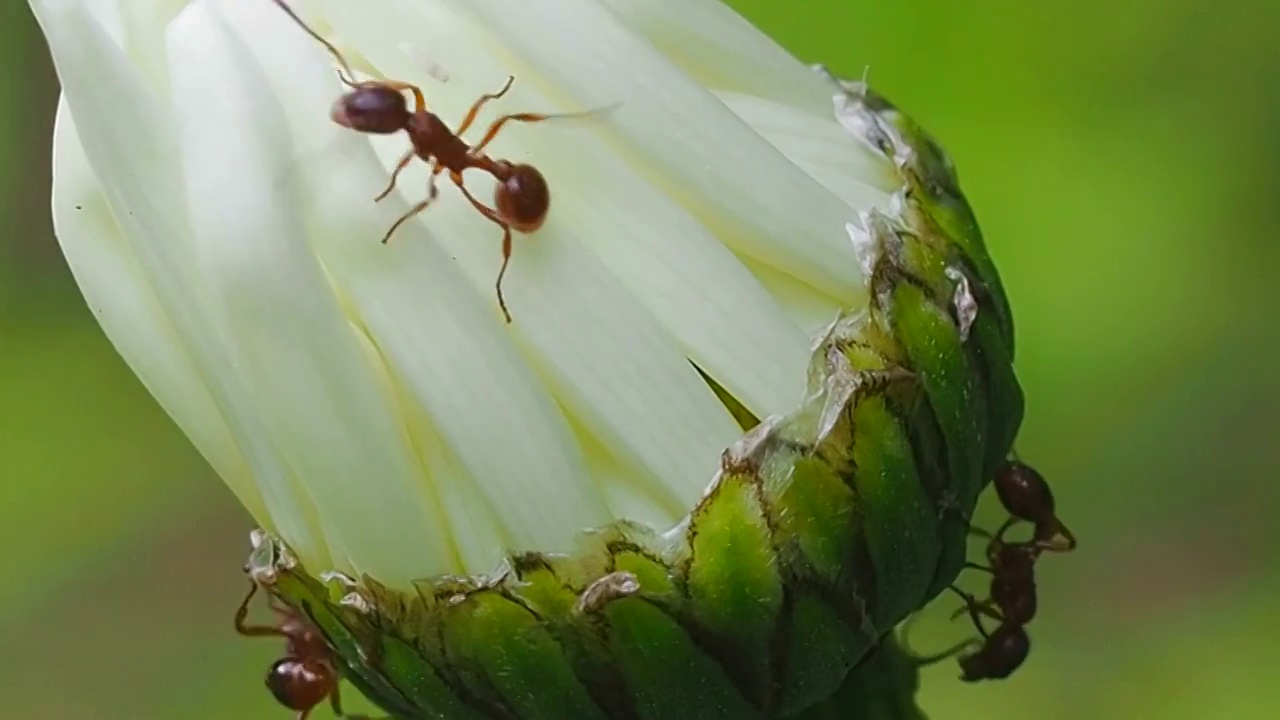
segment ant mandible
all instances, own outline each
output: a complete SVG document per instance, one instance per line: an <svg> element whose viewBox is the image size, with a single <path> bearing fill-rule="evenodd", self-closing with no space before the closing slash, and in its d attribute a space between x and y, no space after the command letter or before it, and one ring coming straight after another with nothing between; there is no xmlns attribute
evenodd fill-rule
<svg viewBox="0 0 1280 720"><path fill-rule="evenodd" d="M1033 468L1018 461L1008 461L998 469L993 481L999 500L1011 517L996 535L1003 536L1004 531L1020 520L1034 525L1034 535L1030 544L1038 550L1057 552L1070 552L1078 546L1075 537L1056 515L1056 502L1047 481Z"/></svg>
<svg viewBox="0 0 1280 720"><path fill-rule="evenodd" d="M298 712L295 720L305 720L317 706L328 699L335 715L348 720L374 720L364 715L348 715L342 710L339 692L340 677L329 648L321 634L297 612L278 603L274 597L269 599L270 609L278 615L280 621L275 625L247 625L246 621L250 602L259 588L256 582L251 582L251 587L235 615L235 629L239 634L249 637L278 637L286 639L285 656L273 663L265 679L266 686L280 704Z"/></svg>
<svg viewBox="0 0 1280 720"><path fill-rule="evenodd" d="M541 172L531 165L490 158L482 151L509 122L533 123L556 117L584 116L593 112L552 114L516 113L501 116L490 125L479 143L470 147L461 135L469 129L486 103L504 97L516 79L511 75L499 91L482 95L470 108L456 131L427 108L423 93L418 86L406 82L386 80L356 81L349 64L336 47L313 30L282 0L272 0L303 30L327 49L340 66L339 79L351 89L332 106L330 117L339 125L366 134L388 135L403 131L408 134L412 146L399 160L384 191L374 198L381 202L395 187L398 176L416 156L431 166L426 198L414 205L390 227L381 241L385 244L403 224L426 209L437 198L436 178L447 170L451 180L480 214L503 229L503 261L495 284L499 305L507 322L512 321L503 295L502 284L512 252L512 231L528 234L537 231L547 218L550 202L549 186ZM491 174L497 182L492 208L476 199L465 186L462 173L470 168ZM406 91L414 98L413 110L407 106Z"/></svg>

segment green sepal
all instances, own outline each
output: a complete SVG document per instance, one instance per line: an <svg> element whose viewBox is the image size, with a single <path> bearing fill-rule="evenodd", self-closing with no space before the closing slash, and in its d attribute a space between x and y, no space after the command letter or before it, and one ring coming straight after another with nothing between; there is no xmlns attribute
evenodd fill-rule
<svg viewBox="0 0 1280 720"><path fill-rule="evenodd" d="M901 646L894 634L889 633L876 650L868 654L848 676L844 685L832 697L797 716L793 720L929 720L915 700L919 686L919 661Z"/></svg>

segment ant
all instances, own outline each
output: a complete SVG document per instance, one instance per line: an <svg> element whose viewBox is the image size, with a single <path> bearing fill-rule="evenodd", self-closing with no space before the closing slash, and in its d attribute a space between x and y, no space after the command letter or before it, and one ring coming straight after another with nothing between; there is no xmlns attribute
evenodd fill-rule
<svg viewBox="0 0 1280 720"><path fill-rule="evenodd" d="M479 143L470 147L461 135L469 129L486 103L501 98L510 90L515 78L511 75L499 91L483 95L473 103L456 131L427 108L422 89L407 82L387 80L356 81L350 65L336 47L311 28L282 0L272 0L303 30L327 49L340 66L339 78L350 89L332 107L330 117L336 124L362 133L384 135L406 132L412 145L399 160L384 191L375 197L375 202L386 198L395 187L398 176L416 157L428 163L430 171L426 198L414 205L390 227L381 241L385 245L400 226L426 209L437 198L436 178L447 170L450 179L480 214L503 229L503 261L495 284L499 305L508 324L511 320L502 291L502 283L512 252L512 230L529 235L543 225L549 211L550 195L548 184L541 172L532 165L491 158L482 151L509 122L533 123L555 118L584 116L598 111L556 114L516 113L501 116L490 125ZM493 176L497 182L492 208L475 199L464 185L463 171L474 168ZM408 107L406 91L414 98L413 110Z"/></svg>
<svg viewBox="0 0 1280 720"><path fill-rule="evenodd" d="M1001 534L992 537L987 549L987 556L990 566L985 566L970 562L965 565L969 569L978 570L992 574L988 600L978 603L976 599L954 587L950 588L966 599L966 603L974 606L976 610L997 620L1006 620L1027 626L1034 618L1038 607L1034 574L1034 566L1040 552L1033 546L1023 543L1006 543ZM954 619L965 612L965 608L961 608L951 617Z"/></svg>
<svg viewBox="0 0 1280 720"><path fill-rule="evenodd" d="M298 712L295 720L305 720L317 706L328 699L335 715L348 720L374 720L366 716L345 714L341 706L339 691L339 673L325 639L300 613L279 603L273 596L269 598L270 608L280 617L277 625L247 625L246 620L250 602L259 589L255 581L235 614L235 629L239 634L249 637L283 637L286 641L285 656L273 663L265 679L266 686L280 704Z"/></svg>
<svg viewBox="0 0 1280 720"><path fill-rule="evenodd" d="M994 536L975 527L971 532L991 539L986 550L990 567L967 562L965 567L992 573L989 601L978 605L980 611L988 612L992 606L999 608L1003 616L1025 625L1031 621L1037 609L1033 568L1040 554L1045 551L1066 552L1074 550L1077 544L1073 535L1054 514L1054 499L1047 483L1039 473L1023 463L1012 461L1004 464L997 473L995 480L996 489L1002 504L1011 516ZM1032 522L1036 527L1031 542L1009 543L1003 537L1017 521Z"/></svg>
<svg viewBox="0 0 1280 720"><path fill-rule="evenodd" d="M1055 501L1047 482L1037 471L1018 461L1007 461L998 470L993 481L1001 504L1011 516L994 535L976 528L971 530L974 534L989 538L986 554L989 566L968 562L965 567L990 573L991 581L988 600L983 601L953 585L948 588L961 597L965 604L952 617L968 613L982 639L966 641L936 655L915 660L918 665L930 665L978 646L958 659L964 682L1007 678L1024 663L1030 651L1030 640L1024 628L1035 618L1038 607L1034 568L1042 552L1070 552L1078 546L1075 537L1055 515ZM1004 536L1019 521L1031 523L1035 529L1029 542L1006 542ZM995 630L988 632L983 622L983 615L1000 623Z"/></svg>
<svg viewBox="0 0 1280 720"><path fill-rule="evenodd" d="M1030 640L1024 628L1034 617L1037 605L1033 569L1036 553L1032 550L1019 545L1005 543L997 536L987 551L993 566L989 568L973 564L967 566L992 572L990 599L984 602L953 585L948 588L965 600L965 605L952 618L968 612L983 640L968 640L932 657L916 659L918 665L930 665L976 647L974 651L960 656L958 662L962 671L961 680L967 682L1007 678L1023 664L1030 652ZM983 615L996 620L1000 623L996 630L988 632L982 620Z"/></svg>
<svg viewBox="0 0 1280 720"><path fill-rule="evenodd" d="M1020 521L1029 522L1034 526L1033 540L1023 545L1033 546L1037 551L1070 552L1078 546L1073 534L1055 515L1055 500L1047 481L1033 468L1018 461L1008 461L998 469L993 481L998 498L1010 517L996 535L1000 538L1007 529Z"/></svg>
<svg viewBox="0 0 1280 720"><path fill-rule="evenodd" d="M942 652L932 656L912 658L917 667L929 666L958 655L958 663L962 671L961 680L967 682L1008 678L1024 663L1030 652L1030 639L1025 630L1025 624L983 608L974 597L954 587L950 588L965 600L966 606L960 612L968 612L981 636L981 640L974 639L966 640ZM1001 623L994 631L988 632L982 621L982 614L998 619Z"/></svg>

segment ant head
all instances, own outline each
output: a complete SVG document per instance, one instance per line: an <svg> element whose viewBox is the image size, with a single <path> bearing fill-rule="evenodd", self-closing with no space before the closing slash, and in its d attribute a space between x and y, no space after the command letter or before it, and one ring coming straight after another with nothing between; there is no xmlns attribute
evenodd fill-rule
<svg viewBox="0 0 1280 720"><path fill-rule="evenodd" d="M494 173L498 180L495 190L495 207L501 219L519 232L532 233L542 226L548 212L550 200L547 182L541 173L531 165L498 162Z"/></svg>
<svg viewBox="0 0 1280 720"><path fill-rule="evenodd" d="M378 134L392 134L404 129L408 123L411 116L406 98L402 92L379 82L361 83L338 99L332 107L330 114L332 120L341 126L365 133Z"/></svg>
<svg viewBox="0 0 1280 720"><path fill-rule="evenodd" d="M1055 508L1055 501L1049 485L1039 473L1025 464L1015 461L1006 462L997 472L994 481L997 494L1004 508L1013 516L1019 519L1034 523L1039 523L1054 516Z"/></svg>
<svg viewBox="0 0 1280 720"><path fill-rule="evenodd" d="M327 664L287 658L275 662L269 670L265 683L268 689L280 704L292 710L307 711L323 702L333 691L337 683L336 676Z"/></svg>

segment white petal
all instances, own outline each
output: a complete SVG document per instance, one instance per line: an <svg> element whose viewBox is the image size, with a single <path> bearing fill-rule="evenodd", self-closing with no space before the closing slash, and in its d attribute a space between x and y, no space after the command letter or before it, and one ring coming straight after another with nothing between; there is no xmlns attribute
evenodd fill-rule
<svg viewBox="0 0 1280 720"><path fill-rule="evenodd" d="M567 551L579 527L603 523L609 516L600 491L592 485L580 452L555 401L529 367L498 313L492 285L500 256L497 229L485 221L462 230L461 241L483 252L473 262L485 279L475 288L422 223L409 223L387 247L377 241L406 206L395 197L376 205L371 199L386 183L387 175L363 138L328 121L328 108L340 90L309 39L292 27L292 35L266 34L252 48L277 79L277 85L290 101L294 126L312 125L299 133L316 141L315 150L302 154L303 175L314 194L309 212L314 246L372 338L402 380L404 390L422 407L433 430L415 441L428 447L443 437L461 470L431 477L445 497L464 497L473 483L480 488L483 500L506 522L504 531L515 546ZM471 220L479 216L454 193L426 213L433 223L451 213Z"/></svg>
<svg viewBox="0 0 1280 720"><path fill-rule="evenodd" d="M620 284L617 276L584 248L595 240L580 234L576 218L552 212L544 229L533 237L518 237L504 288L515 319L512 330L520 336L532 362L546 378L558 400L615 455L643 469L677 499L694 500L713 471L720 452L739 430L658 322ZM420 218L479 287L491 287L500 259L497 245L501 234L446 186L440 201ZM419 42L446 41L457 26L427 23L410 13L393 15L387 6L361 8L357 14L348 6L324 3L331 24L362 42L375 30L370 25L416 33ZM377 54L370 43L370 57L383 71L396 54L385 50ZM388 159L401 151L394 138L377 144ZM397 37L382 37L383 48L395 48ZM415 187L413 172L405 175L405 187ZM409 237L393 241L402 245L420 242ZM511 102L503 106L520 107L514 91ZM536 128L524 128L525 137Z"/></svg>
<svg viewBox="0 0 1280 720"><path fill-rule="evenodd" d="M268 518L264 500L209 391L204 386L186 348L173 329L172 322L152 291L149 283L133 259L131 251L88 164L64 100L58 106L54 132L52 208L55 233L70 268L91 311L120 355L251 513L257 518Z"/></svg>
<svg viewBox="0 0 1280 720"><path fill-rule="evenodd" d="M164 32L167 25L186 4L188 0L149 0L142 2L135 0L122 0L120 11L124 29L124 48L153 92L167 95L168 81Z"/></svg>
<svg viewBox="0 0 1280 720"><path fill-rule="evenodd" d="M860 210L888 205L891 194L900 188L901 182L890 163L871 151L838 123L829 112L824 117L815 117L791 106L755 96L723 91L717 95L730 109L781 152L834 194Z"/></svg>
<svg viewBox="0 0 1280 720"><path fill-rule="evenodd" d="M591 473L604 487L609 507L615 518L623 518L657 529L665 529L670 527L689 511L689 506L652 482L643 470L623 461L593 437L589 429L580 425L575 425L575 430L580 440Z"/></svg>
<svg viewBox="0 0 1280 720"><path fill-rule="evenodd" d="M790 105L814 116L830 120L830 86L769 37L720 0L600 0L631 28L656 45L668 58L701 84L714 89L754 95Z"/></svg>
<svg viewBox="0 0 1280 720"><path fill-rule="evenodd" d="M764 416L792 405L802 389L807 342L731 251L685 210L642 177L592 130L596 119L554 121L529 127L512 126L491 147L499 158L510 155L537 163L552 183L554 215L570 219L590 241L586 243L676 337L688 356L756 413ZM457 43L457 49L474 55L466 67L470 77L501 79L508 70L488 56L476 56L469 36L458 33L456 20L450 25L443 13L434 13L428 22L417 19L424 33L429 26L439 36L419 38L450 58L456 56L436 41ZM407 52L395 52L396 43L388 38L377 56L379 68L390 77L422 77L422 72ZM492 113L552 106L552 99L527 83L520 82ZM419 195L424 181L419 173L410 173L401 184L413 196ZM397 138L379 145L393 161L405 141ZM408 14L387 22L394 27L414 29L415 16ZM485 258L483 286L490 285L494 259ZM426 87L433 100L444 93L434 85ZM481 176L476 184L490 182Z"/></svg>
<svg viewBox="0 0 1280 720"><path fill-rule="evenodd" d="M735 424L686 359L674 341L605 265L583 247L588 240L578 237L576 220L553 215L535 237L517 237L512 263L503 287L515 320L509 329L519 339L523 351L568 413L622 461L642 469L650 481L666 488L667 496L686 505L697 497L715 468L721 450L739 433ZM412 225L428 225L433 232L416 237L408 233L396 241L401 247L425 243L443 248L469 275L477 288L491 289L486 303L497 305L491 290L500 257L497 246L500 232L444 187L441 200ZM398 151L382 143L388 163ZM405 173L411 184L415 173Z"/></svg>
<svg viewBox="0 0 1280 720"><path fill-rule="evenodd" d="M355 570L396 584L429 574L456 571L446 529L424 520L433 513L435 500L404 437L403 426L387 403L365 353L354 336L305 237L293 182L278 182L294 158L286 124L266 78L208 2L194 2L169 27L168 38L173 96L177 113L192 231L212 306L269 437L289 467L305 479L325 527L333 554L347 559Z"/></svg>
<svg viewBox="0 0 1280 720"><path fill-rule="evenodd" d="M818 292L810 286L806 285L795 278L766 265L747 259L744 263L792 320L801 330L805 338L815 338L835 319L842 305L829 296Z"/></svg>
<svg viewBox="0 0 1280 720"><path fill-rule="evenodd" d="M149 93L117 44L82 3L73 0L37 0L32 7L47 38L85 153L112 211L160 305L166 309L201 378L226 419L232 435L259 483L273 523L308 561L328 557L323 535L308 510L311 501L284 469L274 451L262 444L262 434L247 403L247 396L221 346L212 335L213 324L203 308L196 280L176 160L178 152L168 109Z"/></svg>
<svg viewBox="0 0 1280 720"><path fill-rule="evenodd" d="M857 265L841 229L851 214L850 208L790 163L718 101L645 42L626 30L604 7L580 0L544 0L536 4L483 0L453 0L401 10L390 6L356 6L332 0L321 0L330 21L361 44L380 68L384 57L415 41L437 49L440 56L474 59L489 53L504 59L525 85L542 87L562 101L536 111L576 111L622 103L599 120L572 128L579 133L595 133L622 150L620 160L633 164L706 223L730 247L801 277L829 294L851 303L861 296L861 278L843 270ZM447 91L432 89L432 96L450 97L462 83L449 82ZM505 105L530 111L514 91ZM457 54L445 49L461 42L469 44ZM449 66L451 77L461 80L462 70ZM502 77L484 79L485 91ZM711 186L709 176L722 180Z"/></svg>
<svg viewBox="0 0 1280 720"><path fill-rule="evenodd" d="M606 447L625 462L647 470L653 479L686 505L691 504L715 470L720 453L741 431L671 338L605 266L582 247L587 240L577 235L575 228L552 219L537 241L526 243L517 257L526 271L511 277L510 296L519 302L518 330L534 364L544 375L560 403ZM465 251L453 235L446 241L459 255Z"/></svg>

